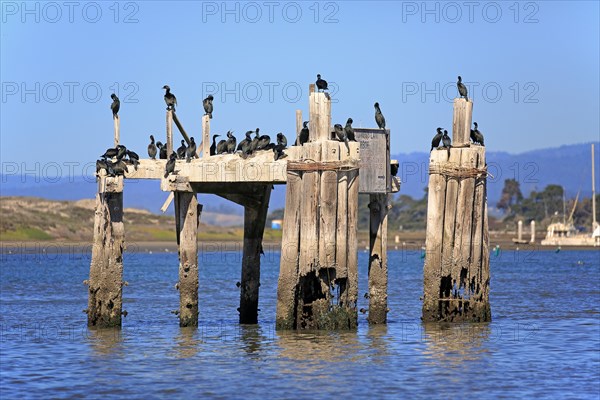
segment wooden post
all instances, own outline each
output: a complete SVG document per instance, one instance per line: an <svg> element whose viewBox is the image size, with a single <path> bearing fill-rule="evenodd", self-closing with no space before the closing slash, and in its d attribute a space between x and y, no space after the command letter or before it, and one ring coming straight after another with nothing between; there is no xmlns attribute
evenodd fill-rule
<svg viewBox="0 0 600 400"><path fill-rule="evenodd" d="M535 243L535 220L532 220L530 223L531 238L530 241L531 244Z"/></svg>
<svg viewBox="0 0 600 400"><path fill-rule="evenodd" d="M244 223L244 238L240 294L239 322L242 324L256 324L258 321L258 309L260 278L260 260L262 249L262 243L268 208L272 187L270 184L262 186L260 198L260 205L256 207L245 206Z"/></svg>
<svg viewBox="0 0 600 400"><path fill-rule="evenodd" d="M117 115L115 115L113 119L114 123L114 146L116 147L120 142L120 118L117 113Z"/></svg>
<svg viewBox="0 0 600 400"><path fill-rule="evenodd" d="M300 226L301 234L299 264L299 275L306 275L312 271L317 269L319 257L318 240L319 227L317 220L319 208L319 192L320 184L318 171L308 171L303 173L302 180L302 200L300 204L301 219ZM321 142L314 142L312 143L307 143L303 146L305 150L305 158L315 161L321 161Z"/></svg>
<svg viewBox="0 0 600 400"><path fill-rule="evenodd" d="M293 142L299 144L299 139L300 133L303 127L302 115L302 111L300 110L296 110L296 140L297 141Z"/></svg>
<svg viewBox="0 0 600 400"><path fill-rule="evenodd" d="M353 321L353 325L356 326L357 320L358 278L358 206L359 184L359 170L355 169L348 172L348 202L347 209L348 213L347 226L348 230L347 253L348 289L348 296L347 307L354 309ZM359 159L359 155L360 143L356 142L350 142L349 145L352 158Z"/></svg>
<svg viewBox="0 0 600 400"><path fill-rule="evenodd" d="M348 304L347 280L348 276L347 260L348 256L347 252L348 236L348 186L349 172L345 171L340 171L337 175L337 216L336 239L336 274L338 281L346 277L346 287L340 287L340 296L343 300L344 304ZM350 157L343 144L340 148L340 161L346 160Z"/></svg>
<svg viewBox="0 0 600 400"><path fill-rule="evenodd" d="M178 286L180 294L180 309L179 313L180 327L198 326L198 259L197 255L198 251L197 239L199 219L199 212L201 212L202 206L198 204L195 192L185 192L179 191L175 192L176 212L179 246L179 279Z"/></svg>
<svg viewBox="0 0 600 400"><path fill-rule="evenodd" d="M369 309L368 320L370 324L384 324L387 320L387 299L388 279L387 256L387 218L389 207L389 198L387 194L371 194L369 206L370 212L370 252L368 276L369 286Z"/></svg>
<svg viewBox="0 0 600 400"><path fill-rule="evenodd" d="M202 151L202 158L205 159L210 157L210 115L203 115L202 120L202 141L200 145L197 150L198 152Z"/></svg>
<svg viewBox="0 0 600 400"><path fill-rule="evenodd" d="M87 314L88 318L87 325L95 327L120 327L122 310L123 263L122 258L124 247L123 202L123 176L113 178L100 176L99 187L103 189L96 194L96 207L94 223L94 241L90 271Z"/></svg>
<svg viewBox="0 0 600 400"><path fill-rule="evenodd" d="M173 138L172 131L173 115L173 111L174 110L170 109L166 111L166 137L167 155L167 159L172 154L173 150Z"/></svg>
<svg viewBox="0 0 600 400"><path fill-rule="evenodd" d="M462 146L470 143L470 132L472 121L472 117L473 103L462 98L455 98L454 101L453 125L452 134L452 142L453 146Z"/></svg>
<svg viewBox="0 0 600 400"><path fill-rule="evenodd" d="M331 102L327 94L323 92L311 92L309 95L309 141L313 142L314 141L329 140L331 135Z"/></svg>
<svg viewBox="0 0 600 400"><path fill-rule="evenodd" d="M517 224L517 238L519 243L521 243L523 239L522 237L523 233L523 221L521 220L519 220Z"/></svg>
<svg viewBox="0 0 600 400"><path fill-rule="evenodd" d="M320 268L330 268L335 271L336 239L337 201L337 188L338 184L336 171L322 171L320 179L320 200L319 205L320 209L319 230L319 262ZM338 141L323 141L322 154L322 161L339 161L340 147ZM332 272L327 278L333 281L335 277Z"/></svg>

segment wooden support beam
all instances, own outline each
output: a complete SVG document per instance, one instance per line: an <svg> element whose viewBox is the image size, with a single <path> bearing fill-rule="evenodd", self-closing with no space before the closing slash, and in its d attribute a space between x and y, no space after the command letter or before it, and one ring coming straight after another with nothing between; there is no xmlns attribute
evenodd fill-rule
<svg viewBox="0 0 600 400"><path fill-rule="evenodd" d="M258 321L258 309L260 278L260 260L262 249L262 243L272 185L263 185L260 204L257 208L251 207L245 207L244 222L244 239L240 293L239 322L242 324L256 324Z"/></svg>
<svg viewBox="0 0 600 400"><path fill-rule="evenodd" d="M120 118L117 113L117 115L115 115L113 119L114 123L114 145L115 147L120 144Z"/></svg>
<svg viewBox="0 0 600 400"><path fill-rule="evenodd" d="M94 222L94 243L92 249L88 294L87 325L95 327L121 327L122 303L123 269L124 232L123 215L123 196L122 192L108 192L96 194L96 208ZM102 178L108 181L107 186L122 186L123 176L114 178ZM121 184L110 182L120 180Z"/></svg>
<svg viewBox="0 0 600 400"><path fill-rule="evenodd" d="M319 264L321 268L335 268L337 215L337 193L338 183L336 171L321 171L320 175L319 230ZM327 140L322 142L322 161L339 161L340 157L340 142Z"/></svg>
<svg viewBox="0 0 600 400"><path fill-rule="evenodd" d="M339 280L348 277L347 265L348 221L348 186L349 172L345 171L339 171L337 175L337 215L336 238L336 276ZM347 160L351 155L345 149L345 145L341 145L339 155L341 161ZM347 286L339 289L341 290L340 296L343 302L347 302Z"/></svg>
<svg viewBox="0 0 600 400"><path fill-rule="evenodd" d="M172 154L173 150L173 136L172 132L173 118L173 111L174 110L170 109L166 111L166 139L167 153L167 157L168 157Z"/></svg>
<svg viewBox="0 0 600 400"><path fill-rule="evenodd" d="M385 324L387 320L388 267L387 264L387 228L388 214L390 203L390 199L388 194L371 194L369 203L370 215L370 228L369 232L370 242L370 251L368 275L369 293L369 309L368 320L370 324Z"/></svg>
<svg viewBox="0 0 600 400"><path fill-rule="evenodd" d="M458 178L451 177L446 179L446 188L444 212L444 219L442 255L442 269L441 274L442 278L447 277L451 277L458 282L455 276L452 277L451 272L456 261L453 257L453 252L456 235L456 223L458 196L459 182ZM461 153L460 149L452 149L448 161L444 164L447 166L461 166Z"/></svg>
<svg viewBox="0 0 600 400"><path fill-rule="evenodd" d="M202 151L202 158L205 159L210 157L210 115L203 115L202 120L202 141L198 149L198 154Z"/></svg>
<svg viewBox="0 0 600 400"><path fill-rule="evenodd" d="M299 270L300 275L306 275L317 268L319 260L319 243L318 238L319 228L318 221L320 184L318 171L305 171L302 177L302 188L303 198L300 204L301 220L301 232ZM321 142L304 143L305 155L306 159L317 161L321 160Z"/></svg>
<svg viewBox="0 0 600 400"><path fill-rule="evenodd" d="M230 194L226 193L217 193L217 195L223 198L233 202L244 207L249 208L257 209L262 205L262 200L260 196L256 196L248 195L233 193Z"/></svg>
<svg viewBox="0 0 600 400"><path fill-rule="evenodd" d="M179 120L175 112L173 112L173 120L175 123L182 136L186 142L189 147L190 141L189 137L187 134Z"/></svg>
<svg viewBox="0 0 600 400"><path fill-rule="evenodd" d="M192 326L198 326L198 248L197 239L199 220L201 209L201 205L198 204L196 194L188 192L176 192L175 197L177 213L179 234L179 279L178 286L180 294L180 303L179 318L181 327Z"/></svg>
<svg viewBox="0 0 600 400"><path fill-rule="evenodd" d="M296 138L294 142L295 143L299 143L299 139L300 133L303 127L302 115L302 111L300 110L296 110ZM290 144L292 144L291 141Z"/></svg>
<svg viewBox="0 0 600 400"><path fill-rule="evenodd" d="M468 101L463 98L455 98L453 103L454 107L452 137L452 144L455 146L462 146L470 143L470 132L472 121L472 115L473 105L472 101Z"/></svg>
<svg viewBox="0 0 600 400"><path fill-rule="evenodd" d="M356 308L358 297L358 238L357 234L358 230L358 205L359 183L359 169L348 171L348 227L347 258L348 284L347 307L354 309L353 321L350 323L355 327L357 324L357 308ZM351 158L359 159L360 143L356 142L349 142Z"/></svg>

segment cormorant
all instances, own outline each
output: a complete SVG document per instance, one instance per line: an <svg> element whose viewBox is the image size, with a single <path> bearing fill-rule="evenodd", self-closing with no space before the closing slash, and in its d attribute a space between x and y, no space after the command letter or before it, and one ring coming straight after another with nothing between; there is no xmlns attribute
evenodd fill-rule
<svg viewBox="0 0 600 400"><path fill-rule="evenodd" d="M326 80L322 79L320 74L317 74L317 76L316 84L318 91L321 91L328 90L328 85Z"/></svg>
<svg viewBox="0 0 600 400"><path fill-rule="evenodd" d="M164 178L167 178L169 174L173 173L175 169L177 154L174 152L170 155L169 160L166 164L165 173Z"/></svg>
<svg viewBox="0 0 600 400"><path fill-rule="evenodd" d="M302 145L307 142L308 142L309 136L308 121L304 121L302 130L300 132L296 145Z"/></svg>
<svg viewBox="0 0 600 400"><path fill-rule="evenodd" d="M159 159L167 159L167 147L159 141L158 142L157 140L156 145L159 150Z"/></svg>
<svg viewBox="0 0 600 400"><path fill-rule="evenodd" d="M157 152L157 148L155 144L155 141L153 135L150 135L150 139L151 141L149 145L148 146L148 154L151 159L156 159Z"/></svg>
<svg viewBox="0 0 600 400"><path fill-rule="evenodd" d="M280 132L280 133L277 134L277 144L273 146L274 156L274 160L276 161L281 158L282 158L286 155L283 151L287 146L287 139L284 134Z"/></svg>
<svg viewBox="0 0 600 400"><path fill-rule="evenodd" d="M475 129L470 131L470 137L473 142L474 143L478 143L484 146L484 139L483 135L478 129L478 125L475 121L474 124Z"/></svg>
<svg viewBox="0 0 600 400"><path fill-rule="evenodd" d="M344 129L341 124L334 124L334 129L336 136L340 142L344 142L347 148L348 153L349 155L349 151L348 138Z"/></svg>
<svg viewBox="0 0 600 400"><path fill-rule="evenodd" d="M96 174L98 174L101 169L104 169L108 171L108 167L106 159L102 160L97 160L96 163Z"/></svg>
<svg viewBox="0 0 600 400"><path fill-rule="evenodd" d="M119 159L122 159L126 154L127 149L126 148L124 145L119 144L118 146L117 144L117 153L116 157Z"/></svg>
<svg viewBox="0 0 600 400"><path fill-rule="evenodd" d="M197 158L196 149L196 145L195 141L193 137L190 137L190 143L186 151L186 161L188 164L191 160L191 158Z"/></svg>
<svg viewBox="0 0 600 400"><path fill-rule="evenodd" d="M216 150L217 146L216 141L216 137L217 137L221 136L218 134L214 134L213 137L212 143L209 150L210 152L210 156L212 156L216 155Z"/></svg>
<svg viewBox="0 0 600 400"><path fill-rule="evenodd" d="M346 135L349 141L356 141L355 134L354 130L352 126L353 120L352 118L348 118L347 122L344 128Z"/></svg>
<svg viewBox="0 0 600 400"><path fill-rule="evenodd" d="M251 135L254 131L247 131L245 134L246 137L238 144L237 151L241 151L242 155L243 159L244 158L249 154L251 147L251 141L252 143Z"/></svg>
<svg viewBox="0 0 600 400"><path fill-rule="evenodd" d="M110 107L111 107L112 112L113 116L113 119L118 118L118 113L120 109L120 101L118 97L114 93L110 95L113 101Z"/></svg>
<svg viewBox="0 0 600 400"><path fill-rule="evenodd" d="M182 159L183 159L186 157L186 153L187 147L185 143L185 140L182 139L181 142L181 146L176 150L177 158Z"/></svg>
<svg viewBox="0 0 600 400"><path fill-rule="evenodd" d="M110 148L106 150L104 154L100 156L100 157L104 159L111 158L115 157L118 153L118 147L114 147L116 148Z"/></svg>
<svg viewBox="0 0 600 400"><path fill-rule="evenodd" d="M165 102L167 105L167 110L173 109L171 110L175 111L175 106L177 105L177 101L175 95L170 92L170 87L167 85L162 86L164 87L162 88L166 90L164 97Z"/></svg>
<svg viewBox="0 0 600 400"><path fill-rule="evenodd" d="M397 175L399 168L399 164L397 163L395 163L390 165L390 172L392 176L397 176Z"/></svg>
<svg viewBox="0 0 600 400"><path fill-rule="evenodd" d="M203 100L203 106L205 111L205 115L209 115L209 118L212 119L213 105L213 99L214 99L212 95L208 95L208 97Z"/></svg>
<svg viewBox="0 0 600 400"><path fill-rule="evenodd" d="M222 154L227 152L227 140L223 139L217 143L216 149L216 153L217 155ZM226 134L228 135L231 133L229 132Z"/></svg>
<svg viewBox="0 0 600 400"><path fill-rule="evenodd" d="M447 148L448 156L449 159L450 155L451 139L448 135L448 134L447 130L444 130L444 135L443 133L442 139L443 147Z"/></svg>
<svg viewBox="0 0 600 400"><path fill-rule="evenodd" d="M431 144L431 148L430 152L435 148L439 147L439 145L443 135L442 130L442 128L438 127L436 130L438 131L432 140Z"/></svg>
<svg viewBox="0 0 600 400"><path fill-rule="evenodd" d="M257 148L259 140L259 128L257 128L255 132L255 136L252 140L250 144L250 153L253 153Z"/></svg>
<svg viewBox="0 0 600 400"><path fill-rule="evenodd" d="M233 137L233 133L232 131L228 131L227 136L228 137L227 142L227 147L226 149L227 153L231 154L235 153L237 140L234 135Z"/></svg>
<svg viewBox="0 0 600 400"><path fill-rule="evenodd" d="M258 139L256 150L260 150L267 149L271 141L271 140L269 135L261 135ZM257 131L258 133L258 129L257 127Z"/></svg>
<svg viewBox="0 0 600 400"><path fill-rule="evenodd" d="M380 129L385 129L385 119L380 109L379 103L377 101L374 105L376 111L375 112L375 120L377 124Z"/></svg>
<svg viewBox="0 0 600 400"><path fill-rule="evenodd" d="M139 155L133 151L127 150L126 151L127 156L133 165L135 170L137 171L139 162Z"/></svg>
<svg viewBox="0 0 600 400"><path fill-rule="evenodd" d="M457 89L458 87L459 94L461 98L463 97L468 101L467 93L468 93L466 86L462 83L462 79L461 76L458 76Z"/></svg>
<svg viewBox="0 0 600 400"><path fill-rule="evenodd" d="M109 166L109 170L113 171L112 172L112 175L115 176L124 175L127 170L127 166L126 165L121 158L118 158L116 162L114 163L107 163Z"/></svg>

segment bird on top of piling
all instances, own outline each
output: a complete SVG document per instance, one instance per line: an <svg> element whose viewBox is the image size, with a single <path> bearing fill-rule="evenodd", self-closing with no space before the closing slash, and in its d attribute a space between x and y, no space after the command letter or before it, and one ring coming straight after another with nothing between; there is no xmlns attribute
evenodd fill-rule
<svg viewBox="0 0 600 400"><path fill-rule="evenodd" d="M96 174L98 175L101 169L109 170L108 169L107 161L105 159L103 160L97 160L96 163Z"/></svg>
<svg viewBox="0 0 600 400"><path fill-rule="evenodd" d="M153 135L150 135L150 139L151 141L149 145L148 146L148 154L151 159L156 159L157 151L157 149Z"/></svg>
<svg viewBox="0 0 600 400"><path fill-rule="evenodd" d="M100 157L104 159L111 158L115 157L118 153L118 147L113 147L115 148L110 148L106 150L104 154L100 156Z"/></svg>
<svg viewBox="0 0 600 400"><path fill-rule="evenodd" d="M287 147L287 139L283 133L281 132L280 131L277 135L277 144L273 146L274 158L275 161L286 156L286 155L283 150Z"/></svg>
<svg viewBox="0 0 600 400"><path fill-rule="evenodd" d="M316 83L315 81L318 91L321 91L328 90L328 82L323 79L322 79L320 74L317 74L317 78Z"/></svg>
<svg viewBox="0 0 600 400"><path fill-rule="evenodd" d="M186 161L187 163L191 162L192 157L193 158L197 158L196 149L196 145L195 141L193 137L190 137L190 143L186 151Z"/></svg>
<svg viewBox="0 0 600 400"><path fill-rule="evenodd" d="M182 159L184 159L186 156L187 147L184 140L182 138L180 147L176 150L177 158Z"/></svg>
<svg viewBox="0 0 600 400"><path fill-rule="evenodd" d="M443 147L448 149L447 150L448 154L448 159L450 156L451 138L449 136L447 130L444 130L444 135L443 133L442 139Z"/></svg>
<svg viewBox="0 0 600 400"><path fill-rule="evenodd" d="M139 155L133 151L129 150L126 150L126 154L129 160L133 165L135 170L137 171L138 169L139 159Z"/></svg>
<svg viewBox="0 0 600 400"><path fill-rule="evenodd" d="M297 140L296 145L302 145L307 142L308 142L309 136L308 121L304 121L303 123L303 127L300 132Z"/></svg>
<svg viewBox="0 0 600 400"><path fill-rule="evenodd" d="M203 101L203 106L205 111L205 115L209 115L209 118L212 119L213 105L213 101L214 97L212 95L208 95Z"/></svg>
<svg viewBox="0 0 600 400"><path fill-rule="evenodd" d="M254 130L255 135L250 144L250 153L253 153L257 148L259 140L259 128L256 128L255 132Z"/></svg>
<svg viewBox="0 0 600 400"><path fill-rule="evenodd" d="M165 173L164 178L167 178L169 174L174 173L176 163L177 155L175 152L172 152L167 163L166 162Z"/></svg>
<svg viewBox="0 0 600 400"><path fill-rule="evenodd" d="M461 98L464 97L468 102L468 98L467 94L468 92L466 86L462 83L462 79L461 76L458 76L457 87Z"/></svg>
<svg viewBox="0 0 600 400"><path fill-rule="evenodd" d="M213 156L217 154L216 151L217 146L216 142L216 138L220 136L219 134L214 134L213 137L212 143L210 147L209 152L210 156Z"/></svg>
<svg viewBox="0 0 600 400"><path fill-rule="evenodd" d="M158 141L157 140L156 145L159 150L159 159L167 159L167 149L166 145L162 144L162 142Z"/></svg>
<svg viewBox="0 0 600 400"><path fill-rule="evenodd" d="M470 131L470 137L473 142L473 143L477 143L482 145L483 147L484 145L484 138L482 133L478 130L478 126L477 122L474 122L474 128L476 129Z"/></svg>
<svg viewBox="0 0 600 400"><path fill-rule="evenodd" d="M164 97L165 102L167 105L167 110L173 110L175 113L175 106L177 105L177 101L175 96L174 94L170 92L170 88L168 85L164 85L163 88L166 91Z"/></svg>
<svg viewBox="0 0 600 400"><path fill-rule="evenodd" d="M380 109L379 103L377 101L374 105L375 109L375 120L377 124L380 129L385 129L385 119Z"/></svg>
<svg viewBox="0 0 600 400"><path fill-rule="evenodd" d="M343 126L340 124L335 124L334 127L334 131L338 140L341 142L344 142L347 148L349 155L349 151L348 138L345 131Z"/></svg>
<svg viewBox="0 0 600 400"><path fill-rule="evenodd" d="M243 157L249 153L252 140L251 135L254 131L247 131L245 134L245 139L244 139L238 144L237 151L241 151Z"/></svg>
<svg viewBox="0 0 600 400"><path fill-rule="evenodd" d="M392 176L397 176L397 175L399 168L399 164L397 163L393 163L395 164L390 164L390 172Z"/></svg>
<svg viewBox="0 0 600 400"><path fill-rule="evenodd" d="M223 139L219 141L216 146L216 153L217 155L222 154L227 152L227 140L225 139ZM228 131L227 134L228 136L230 133L230 131Z"/></svg>
<svg viewBox="0 0 600 400"><path fill-rule="evenodd" d="M431 144L431 148L430 152L435 148L439 147L439 145L443 135L441 126L439 128L438 126L436 135L433 138Z"/></svg>
<svg viewBox="0 0 600 400"><path fill-rule="evenodd" d="M118 158L116 162L114 163L107 161L107 163L109 167L109 173L113 176L115 176L124 175L127 170L127 167L122 158Z"/></svg>
<svg viewBox="0 0 600 400"><path fill-rule="evenodd" d="M113 101L110 107L112 111L113 117L113 119L118 118L118 113L120 109L120 101L118 97L114 93L110 95Z"/></svg>
<svg viewBox="0 0 600 400"><path fill-rule="evenodd" d="M233 135L233 131L228 131L227 134L228 139L227 140L227 145L226 149L227 153L232 154L235 152L236 148L237 139Z"/></svg>
<svg viewBox="0 0 600 400"><path fill-rule="evenodd" d="M260 150L267 149L271 141L270 136L268 135L261 135L258 139L256 150ZM258 129L257 127L257 131L258 133Z"/></svg>
<svg viewBox="0 0 600 400"><path fill-rule="evenodd" d="M126 154L127 150L125 146L120 144L116 146L117 148L117 153L116 157L119 159L122 159Z"/></svg>
<svg viewBox="0 0 600 400"><path fill-rule="evenodd" d="M354 130L352 126L353 120L352 118L348 118L347 122L344 128L346 135L349 141L356 141L355 134Z"/></svg>

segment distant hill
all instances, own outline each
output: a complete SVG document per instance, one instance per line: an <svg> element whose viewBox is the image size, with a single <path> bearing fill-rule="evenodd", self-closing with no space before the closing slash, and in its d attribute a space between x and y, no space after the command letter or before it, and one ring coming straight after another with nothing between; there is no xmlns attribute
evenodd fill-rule
<svg viewBox="0 0 600 400"><path fill-rule="evenodd" d="M490 173L494 176L488 179L488 204L494 207L499 198L505 179L516 178L521 184L522 193L526 196L533 190L541 190L550 183L562 185L566 189L567 197L574 197L580 188L584 197L591 197L591 168L590 143L585 143L531 151L518 154L490 151L486 154ZM0 196L26 196L57 200L77 200L94 198L96 191L95 177L76 177L71 181L65 178L54 182L29 174L23 175L0 175ZM416 198L421 198L428 181L428 153L424 152L391 155L401 163L398 175L402 180L401 193ZM168 195L160 190L159 182L146 180L127 180L124 195L124 207L138 208L157 213ZM209 224L220 224L224 226L241 225L243 221L243 211L242 207L214 195L201 195L198 200L205 205L202 219ZM271 197L270 210L283 208L285 203L285 185L276 185ZM600 143L596 144L596 185L600 192ZM174 213L172 204L169 213Z"/></svg>

